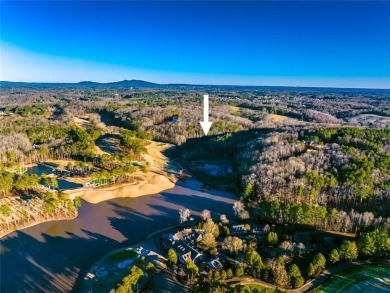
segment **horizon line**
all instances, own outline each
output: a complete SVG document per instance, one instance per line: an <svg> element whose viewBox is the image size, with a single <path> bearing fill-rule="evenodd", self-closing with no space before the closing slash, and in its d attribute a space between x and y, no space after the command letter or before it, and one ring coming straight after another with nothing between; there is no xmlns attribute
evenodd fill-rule
<svg viewBox="0 0 390 293"><path fill-rule="evenodd" d="M390 88L364 87L356 87L324 86L315 86L293 85L261 85L239 84L209 84L193 83L195 84L189 83L177 83L173 82L167 83L158 83L150 81L139 79L124 79L122 80L112 81L106 82L102 82L87 80L83 80L76 82L69 82L59 81L55 82L45 81L20 81L0 80L0 83L6 82L9 83L14 83L37 84L63 84L76 85L82 83L89 83L87 82L104 85L107 84L118 83L126 81L138 81L163 86L175 85L198 86L235 87L274 87L307 88L313 88L336 89L358 89L365 90L363 89L370 90L390 90Z"/></svg>

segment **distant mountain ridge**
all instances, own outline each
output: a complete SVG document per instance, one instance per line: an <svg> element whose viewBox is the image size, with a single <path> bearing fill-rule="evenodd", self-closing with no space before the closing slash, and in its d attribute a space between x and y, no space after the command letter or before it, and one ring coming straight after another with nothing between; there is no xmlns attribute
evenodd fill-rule
<svg viewBox="0 0 390 293"><path fill-rule="evenodd" d="M131 80L124 80L116 82L101 83L89 81L83 81L75 84L78 84L76 85L89 86L99 86L104 85L102 86L117 87L146 87L144 88L150 87L154 87L163 86L156 83L148 82L149 81L137 80L133 79Z"/></svg>
<svg viewBox="0 0 390 293"><path fill-rule="evenodd" d="M132 79L133 80L124 80L116 82L112 82L104 83L89 81L83 81L75 83L60 83L38 82L20 82L0 81L0 87L10 86L31 87L123 87L152 88L164 86L159 84L145 81Z"/></svg>
<svg viewBox="0 0 390 293"><path fill-rule="evenodd" d="M61 83L39 82L20 82L0 81L0 88L20 87L25 88L56 88L60 87L75 88L79 87L84 88L129 88L162 89L179 89L214 90L220 89L223 90L251 90L274 91L305 92L342 92L344 93L349 92L351 93L366 92L390 93L390 89L374 89L352 88L313 87L281 86L260 86L238 85L212 85L190 84L181 84L177 83L167 84L160 84L142 80L130 79L132 80L125 80L114 82L103 83L91 81L83 81L75 83Z"/></svg>

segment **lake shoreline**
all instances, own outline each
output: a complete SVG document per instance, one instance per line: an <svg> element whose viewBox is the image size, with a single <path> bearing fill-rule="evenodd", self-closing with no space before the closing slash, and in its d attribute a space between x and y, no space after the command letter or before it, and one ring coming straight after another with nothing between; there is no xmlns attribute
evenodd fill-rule
<svg viewBox="0 0 390 293"><path fill-rule="evenodd" d="M118 198L133 198L157 194L170 189L174 188L177 178L171 179L167 176L166 176L149 172L145 176L145 180L140 180L135 182L115 184L105 188L91 189L84 189L86 188L64 190L70 197L72 199L79 197L89 203L94 204ZM48 218L48 219L41 215L37 221L31 221L15 227L15 225L11 224L11 228L0 232L0 239L9 234L18 231L47 222L66 220L74 220L78 215L77 210L74 215L66 216L62 215Z"/></svg>
<svg viewBox="0 0 390 293"><path fill-rule="evenodd" d="M105 187L95 188L89 187L91 188L82 187L84 188L65 190L65 192L72 198L79 197L88 202L94 204L117 198L132 198L155 194L168 190L174 187L177 180L175 176L169 176L166 172L164 175L153 171L150 171L144 174L138 173L134 174L134 179L130 182L115 184Z"/></svg>
<svg viewBox="0 0 390 293"><path fill-rule="evenodd" d="M77 209L76 211L73 215L67 216L63 216L65 215L58 216L48 219L42 216L36 221L31 221L22 225L18 225L18 226L13 225L12 224L13 228L3 231L0 232L0 239L16 231L20 231L43 223L49 222L60 221L69 220L73 220L77 218L78 214Z"/></svg>
<svg viewBox="0 0 390 293"><path fill-rule="evenodd" d="M142 155L143 159L150 164L149 170L146 172L142 172L138 171L133 174L131 182L118 183L107 186L102 186L97 188L85 187L87 180L83 179L80 179L76 182L83 184L83 187L75 189L69 189L64 191L72 198L79 197L90 203L95 204L108 200L125 197L128 198L132 198L149 195L156 194L173 188L178 179L174 174L176 172L170 172L166 167L170 165L172 160L162 153L172 145L167 144L161 145L155 141L151 141L146 147L147 149L147 153ZM67 177L67 180L71 181L73 180Z"/></svg>
<svg viewBox="0 0 390 293"><path fill-rule="evenodd" d="M97 188L85 187L85 183L89 180L87 178L79 177L65 177L67 181L84 185L83 187L72 189L64 189L63 191L73 200L78 197L92 204L97 204L101 202L118 198L133 198L151 195L158 194L167 190L174 188L178 179L173 173L164 171L164 167L172 161L168 157L162 154L162 150L171 147L167 144L162 147L155 142L152 142L147 146L148 154L144 155L144 159L151 164L148 171L144 173L139 171L134 174L131 182L119 183L108 186L102 186ZM37 221L27 223L24 225L13 226L9 229L0 231L0 239L13 232L51 221L72 220L77 217L77 211L76 214L68 217L64 216L53 217L48 219L41 215ZM54 163L64 167L69 162L74 160L47 160L47 162ZM29 164L28 167L34 167L40 164Z"/></svg>

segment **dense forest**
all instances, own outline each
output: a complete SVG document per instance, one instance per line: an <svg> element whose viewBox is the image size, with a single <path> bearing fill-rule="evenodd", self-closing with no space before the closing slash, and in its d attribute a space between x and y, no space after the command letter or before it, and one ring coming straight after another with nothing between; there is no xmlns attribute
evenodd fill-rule
<svg viewBox="0 0 390 293"><path fill-rule="evenodd" d="M151 140L176 145L166 152L171 158L208 186L230 189L239 195L233 208L237 217L234 221L242 224L249 233L251 226L265 226L262 236L241 237L232 235L226 217L214 222L209 214L195 228L206 232L203 241L195 244L210 257L221 251L233 260L231 267L215 272L201 272L193 262L182 267L192 285L192 292L258 292L247 287L226 285L224 280L249 276L275 285L279 288L299 288L307 281L321 274L328 266L357 259L389 258L390 252L390 101L387 91L372 91L266 88L211 88L207 89L99 87L20 87L2 86L0 97L0 220L7 226L42 218L76 215L81 202L77 199L72 200L58 188L56 177L26 173L27 166L50 160L70 160L63 172L77 176L90 176L92 182L108 182L112 184L130 181L136 171L146 172L148 168L142 157ZM214 123L206 138L199 124L203 114L202 95L207 92L210 96L210 120ZM133 271L118 286L117 291L124 290L140 278L139 272ZM321 236L330 238L329 243L320 243ZM309 240L301 239L306 232L310 235ZM319 234L329 231L336 235ZM206 165L214 170L208 173Z"/></svg>
<svg viewBox="0 0 390 293"><path fill-rule="evenodd" d="M240 172L244 173L243 182L250 190L244 195L249 201L259 203L261 217L273 221L306 224L310 223L332 229L348 231L354 231L357 226L382 225L390 225L390 219L386 219L390 213L389 197L390 193L390 130L346 128L318 128L293 132L271 133L260 138L251 144L252 152L241 154L236 158L242 162Z"/></svg>

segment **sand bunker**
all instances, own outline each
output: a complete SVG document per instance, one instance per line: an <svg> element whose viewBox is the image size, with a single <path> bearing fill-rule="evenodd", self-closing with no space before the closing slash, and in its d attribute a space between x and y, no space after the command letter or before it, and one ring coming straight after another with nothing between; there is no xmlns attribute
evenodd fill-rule
<svg viewBox="0 0 390 293"><path fill-rule="evenodd" d="M125 268L129 266L133 263L133 260L126 260L122 262L117 265L117 267L121 269Z"/></svg>
<svg viewBox="0 0 390 293"><path fill-rule="evenodd" d="M105 267L101 267L97 270L96 275L96 276L101 277L103 277L107 275L108 273L108 272Z"/></svg>

